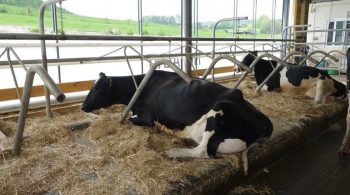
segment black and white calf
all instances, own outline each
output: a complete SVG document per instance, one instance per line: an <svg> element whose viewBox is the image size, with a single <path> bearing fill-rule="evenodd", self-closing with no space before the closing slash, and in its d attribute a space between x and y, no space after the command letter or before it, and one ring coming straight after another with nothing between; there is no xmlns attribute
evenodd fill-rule
<svg viewBox="0 0 350 195"><path fill-rule="evenodd" d="M283 67L280 71L270 78L266 85L268 91L277 90L281 90L282 92L286 92L305 95L308 97L313 98L315 103L325 103L327 99L344 98L346 97L346 86L342 83L334 79L330 76L326 70L321 70L313 67L307 66L299 66L291 64L289 67ZM256 79L257 85L260 85L276 66L277 62L273 60L266 60L262 59L254 66L254 75ZM254 61L257 55L257 52L251 52L244 57L242 63L249 65Z"/></svg>
<svg viewBox="0 0 350 195"><path fill-rule="evenodd" d="M273 129L272 124L268 117L259 111L251 104L243 99L242 93L239 89L234 90L202 79L194 79L188 84L184 80L174 73L162 71L155 71L134 105L131 110L134 116L128 119L136 125L147 126L153 126L156 124L171 129L171 133L176 136L182 138L189 138L198 143L198 147L191 149L173 149L166 152L169 157L185 157L202 158L215 157L216 153L232 153L244 151L252 144L258 140L270 137ZM95 109L106 107L115 104L128 104L135 91L135 87L130 76L122 77L109 77L100 72L100 77L95 83L88 94L82 106L82 110L86 112L90 112ZM134 77L139 85L145 75L138 75Z"/></svg>

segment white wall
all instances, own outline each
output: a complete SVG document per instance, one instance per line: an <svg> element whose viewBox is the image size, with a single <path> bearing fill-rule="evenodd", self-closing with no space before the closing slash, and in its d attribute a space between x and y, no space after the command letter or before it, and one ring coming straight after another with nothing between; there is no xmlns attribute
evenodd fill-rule
<svg viewBox="0 0 350 195"><path fill-rule="evenodd" d="M342 0L340 1L329 2L317 3L312 3L309 5L308 24L312 25L307 30L324 30L328 29L329 20L330 21L338 19L342 19L344 21L350 21L350 0ZM327 38L328 32L312 32L307 34L307 43L321 43L327 42ZM311 50L315 50L319 48L325 51L337 50L342 52L346 52L347 47L342 44L340 45L331 45L323 44L321 45L314 45L318 47L318 48L311 47ZM339 64L329 60L330 66L338 66L342 71L342 72L346 69L345 64L345 59L342 55L337 56L340 60Z"/></svg>
<svg viewBox="0 0 350 195"><path fill-rule="evenodd" d="M311 3L309 7L308 25L309 23L312 26L307 29L311 30L318 30L327 29L328 27L328 23L329 21L334 19L341 18L350 20L350 0L343 0L339 1L319 3ZM323 33L316 32L318 33L308 33L307 36L307 42L325 42L327 33L323 32ZM342 47L340 46L334 46L337 47Z"/></svg>

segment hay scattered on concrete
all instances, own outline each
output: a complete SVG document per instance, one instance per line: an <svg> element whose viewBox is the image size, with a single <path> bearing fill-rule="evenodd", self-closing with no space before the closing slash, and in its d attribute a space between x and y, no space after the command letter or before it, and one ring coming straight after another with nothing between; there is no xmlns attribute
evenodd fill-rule
<svg viewBox="0 0 350 195"><path fill-rule="evenodd" d="M307 120L311 117L313 117L329 113L333 113L345 105L343 102L337 102L322 104L313 104L313 100L306 97L302 95L295 95L287 93L260 91L259 94L255 92L255 88L256 84L254 79L249 77L244 80L239 87L243 92L245 98L262 112L268 116L271 120L273 124L274 128L273 135L280 133L287 130L292 126L297 124L300 120ZM233 86L234 82L229 82L224 84L224 86L231 87Z"/></svg>
<svg viewBox="0 0 350 195"><path fill-rule="evenodd" d="M196 175L212 166L218 161L224 161L224 159L193 159L182 161L167 158L163 154L165 150L175 147L188 147L182 140L172 141L175 137L158 133L155 129L135 126L128 122L122 125L118 123L121 111L126 107L123 106L112 106L111 108L98 110L98 114L102 117L91 122L91 126L84 130L71 132L65 128L65 124L85 119L84 115L78 111L64 115L56 115L54 119L49 119L45 117L40 117L33 119L28 119L25 131L30 137L24 141L21 157L13 157L8 154L3 154L0 163L0 193L9 194L21 193L19 194L53 192L59 192L71 194L76 193L82 194L87 193L97 194L106 193L125 193L158 194L169 188L171 183L177 182L181 183L184 175ZM4 148L12 148L12 137L4 139L0 144ZM9 129L14 132L15 127Z"/></svg>
<svg viewBox="0 0 350 195"><path fill-rule="evenodd" d="M234 195L249 194L253 194L266 195L275 194L268 186L252 185L241 185L236 187L229 192L228 195Z"/></svg>
<svg viewBox="0 0 350 195"><path fill-rule="evenodd" d="M0 127L8 137L0 142L0 194L36 194L48 192L74 194L123 194L127 193L136 194L158 194L171 188L171 184L186 182L184 178L188 175L198 176L218 163L230 163L233 169L241 169L241 154L224 155L219 159L188 159L178 160L170 159L164 156L164 151L176 147L187 148L192 146L181 140L159 132L153 128L135 126L128 122L119 125L120 113L126 107L118 105L95 112L102 117L94 119L90 118L92 124L87 128L80 131L71 131L66 129L64 125L86 120L86 116L78 110L64 115L55 114L55 119L49 119L43 116L27 120L25 131L29 138L24 140L21 157L11 157L8 149L12 147L15 128L15 122L7 121L0 121ZM245 96L250 102L272 119L276 133L284 131L299 120L307 115L317 115L331 110L333 106L341 106L336 103L320 106L316 106L310 103L311 101L302 97L276 93L263 93L257 96L254 92L254 82L247 80L241 86ZM225 85L232 86L232 82Z"/></svg>

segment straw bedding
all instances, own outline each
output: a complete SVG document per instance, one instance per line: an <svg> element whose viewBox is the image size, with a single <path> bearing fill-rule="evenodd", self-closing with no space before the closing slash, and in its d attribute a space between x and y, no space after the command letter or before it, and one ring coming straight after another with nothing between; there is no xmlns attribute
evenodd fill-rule
<svg viewBox="0 0 350 195"><path fill-rule="evenodd" d="M96 113L102 117L98 119L88 118L78 110L64 115L55 114L53 120L45 117L29 118L26 123L25 134L28 137L24 140L21 157L12 157L8 149L12 147L16 122L0 121L0 128L8 137L0 142L0 194L33 194L48 193L85 194L160 194L171 187L171 183L181 184L189 175L197 176L216 165L230 161L231 169L241 169L240 154L225 155L218 159L186 159L178 160L170 159L164 156L164 151L176 147L195 147L189 143L159 132L155 129L135 126L128 122L119 125L120 112L126 107L119 105L104 109L100 109ZM293 96L276 92L255 94L253 80L247 79L240 86L246 99L271 118L274 125L274 135L281 133L297 123L303 117L321 114L330 111L344 104L338 103L319 105L313 105L310 100L300 96ZM64 125L74 122L80 122L90 119L91 125L84 130L70 131ZM223 83L227 86L232 86L233 83Z"/></svg>

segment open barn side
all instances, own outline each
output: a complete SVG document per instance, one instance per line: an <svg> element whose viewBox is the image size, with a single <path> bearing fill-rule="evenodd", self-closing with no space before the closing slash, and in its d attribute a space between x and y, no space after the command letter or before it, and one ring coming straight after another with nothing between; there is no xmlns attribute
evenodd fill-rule
<svg viewBox="0 0 350 195"><path fill-rule="evenodd" d="M146 128L135 126L128 122L119 125L120 114L126 107L118 105L96 111L100 118L89 118L79 110L66 114L55 113L55 118L51 119L44 117L29 118L25 130L25 138L21 155L17 157L11 156L10 152L13 142L15 123L11 121L0 121L0 127L8 137L0 141L1 152L0 165L0 194L53 193L89 193L98 194L102 193L113 194L119 193L146 194L181 193L206 193L208 189L217 190L220 185L243 176L241 154L222 155L217 159L169 159L163 154L166 150L176 147L195 147L191 143L159 132L154 128ZM253 148L249 155L251 171L264 161L280 157L285 149L295 147L296 141L320 133L322 129L315 129L315 124L322 125L333 120L332 118L344 115L346 108L346 102L338 102L321 105L312 104L310 99L304 97L275 92L255 94L255 81L248 77L240 86L246 99L271 118L274 126L274 132L269 141L260 148ZM68 124L90 120L90 126L83 130L72 131L67 129ZM232 86L232 81L222 85ZM309 125L312 130L303 129Z"/></svg>

